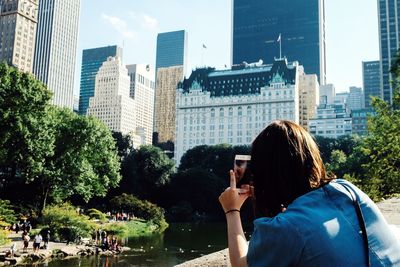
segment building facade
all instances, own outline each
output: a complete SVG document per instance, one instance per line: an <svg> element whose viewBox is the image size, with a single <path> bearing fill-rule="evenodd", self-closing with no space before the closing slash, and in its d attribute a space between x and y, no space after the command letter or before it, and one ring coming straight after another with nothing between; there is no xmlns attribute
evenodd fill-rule
<svg viewBox="0 0 400 267"><path fill-rule="evenodd" d="M129 96L130 86L130 79L128 75L128 71L122 63L120 58L110 57L103 64L96 75L95 88L95 92L94 96L90 98L87 113L89 116L93 116L97 118L107 125L110 130L121 133L125 135L129 134L132 138L134 147L144 144L144 139L142 134L142 130L137 128L135 121L135 101Z"/></svg>
<svg viewBox="0 0 400 267"><path fill-rule="evenodd" d="M390 68L400 46L400 0L378 0L379 29L380 51L380 55L381 85L382 95L384 100L392 104L393 93L393 89L391 85L391 79Z"/></svg>
<svg viewBox="0 0 400 267"><path fill-rule="evenodd" d="M349 88L348 100L347 101L348 108L350 111L355 110L363 109L365 107L364 104L365 100L363 91L361 87L357 87L353 86Z"/></svg>
<svg viewBox="0 0 400 267"><path fill-rule="evenodd" d="M80 0L70 0L66 1L60 0L40 0L39 4L38 25L36 39L36 45L33 71L37 78L47 85L48 89L53 92L52 103L58 106L65 107L73 109L73 102L74 80L78 34L80 6Z"/></svg>
<svg viewBox="0 0 400 267"><path fill-rule="evenodd" d="M176 101L177 92L176 92L178 84L183 78L184 74L184 70L183 66L176 66L174 67L159 68L157 71L156 93L155 102L155 117L154 130L157 135L157 142L162 143L169 142L175 142L175 129L176 115L175 111Z"/></svg>
<svg viewBox="0 0 400 267"><path fill-rule="evenodd" d="M187 150L199 145L212 145L224 143L236 145L250 144L255 137L271 122L277 119L286 119L299 123L299 77L302 73L302 68L297 62L289 63L284 60L280 60L271 65L258 65L254 64L237 66L233 66L231 70L218 71L212 68L196 69L189 78L180 83L178 87L176 111L176 134L175 159L178 164L182 156Z"/></svg>
<svg viewBox="0 0 400 267"><path fill-rule="evenodd" d="M156 70L156 80L154 120L154 130L158 140L152 140L157 143L175 142L175 120L176 116L175 112L176 100L176 92L178 83L183 79L185 71L187 48L187 32L183 30L180 31L168 32L158 34L157 39Z"/></svg>
<svg viewBox="0 0 400 267"><path fill-rule="evenodd" d="M342 104L333 104L329 105L325 104L320 104L317 110L317 114L316 118L310 119L309 123L310 133L314 135L330 138L337 138L344 135L352 135L352 119L348 113L345 104L341 103Z"/></svg>
<svg viewBox="0 0 400 267"><path fill-rule="evenodd" d="M317 76L314 74L304 74L299 76L299 108L300 106L299 115L299 124L305 128L305 129L309 130L309 119L316 117L316 110L319 104L320 97L319 94L319 85Z"/></svg>
<svg viewBox="0 0 400 267"><path fill-rule="evenodd" d="M381 82L381 78L380 61L367 61L362 63L363 86L364 90L364 99L365 97L364 104L365 108L370 108L371 106L371 97L378 97L382 98Z"/></svg>
<svg viewBox="0 0 400 267"><path fill-rule="evenodd" d="M320 85L319 91L320 99L320 104L329 104L327 105L333 104L335 100L336 90L334 85L332 84L327 84L323 85Z"/></svg>
<svg viewBox="0 0 400 267"><path fill-rule="evenodd" d="M95 84L95 78L98 72L104 61L107 61L107 57L117 57L122 58L122 48L115 46L107 46L103 47L88 49L84 49L82 55L81 77L80 82L80 87L79 110L79 114L86 115L87 109L89 105L89 99L94 96Z"/></svg>
<svg viewBox="0 0 400 267"><path fill-rule="evenodd" d="M368 108L363 108L365 109L352 110L352 133L355 134L362 136L366 135L368 132L368 117L370 116L374 116L375 114L373 110Z"/></svg>
<svg viewBox="0 0 400 267"><path fill-rule="evenodd" d="M130 96L135 102L135 122L137 128L142 128L143 133L144 137L144 144L152 144L153 128L154 102L155 78L155 74L153 69L147 64L135 64L133 65L127 65L128 73L130 80Z"/></svg>
<svg viewBox="0 0 400 267"><path fill-rule="evenodd" d="M304 1L282 0L235 0L233 3L233 15L232 58L233 64L239 64L243 62L257 62L260 58L265 62L273 62L274 58L280 58L280 47L279 42L281 42L282 54L290 61L298 60L303 65L306 73L311 74L317 74L320 84L326 84L325 30L325 0L310 0Z"/></svg>
<svg viewBox="0 0 400 267"><path fill-rule="evenodd" d="M159 33L157 37L156 58L156 70L160 68L164 68L174 66L183 66L185 67L187 59L187 31L183 30L169 32Z"/></svg>
<svg viewBox="0 0 400 267"><path fill-rule="evenodd" d="M22 71L32 73L34 56L37 21L37 16L38 0L0 0L0 61L6 61L8 64L16 67Z"/></svg>

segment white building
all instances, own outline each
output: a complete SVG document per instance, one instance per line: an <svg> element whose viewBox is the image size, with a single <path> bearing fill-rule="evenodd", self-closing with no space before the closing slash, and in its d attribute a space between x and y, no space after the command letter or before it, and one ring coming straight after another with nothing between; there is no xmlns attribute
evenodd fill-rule
<svg viewBox="0 0 400 267"><path fill-rule="evenodd" d="M5 61L10 65L12 65L24 72L28 72L32 73L35 44L37 21L37 14L38 0L0 0L0 61Z"/></svg>
<svg viewBox="0 0 400 267"><path fill-rule="evenodd" d="M153 69L147 64L134 64L132 65L127 65L128 73L130 80L130 97L135 100L135 116L136 128L143 128L144 138L144 144L152 144L153 127L154 107L155 74Z"/></svg>
<svg viewBox="0 0 400 267"><path fill-rule="evenodd" d="M78 36L80 5L80 0L39 0L39 9L36 39L36 45L33 71L37 78L47 85L49 90L53 92L52 104L73 109L73 103L74 79L76 56Z"/></svg>
<svg viewBox="0 0 400 267"><path fill-rule="evenodd" d="M176 129L175 160L179 163L182 156L187 150L199 145L212 145L226 143L233 145L250 144L255 137L271 122L277 119L287 119L299 123L299 77L303 72L303 68L296 62L288 64L285 60L278 60L272 65L250 64L235 66L230 70L217 71L211 68L196 70L178 86L176 110Z"/></svg>
<svg viewBox="0 0 400 267"><path fill-rule="evenodd" d="M324 84L326 85L321 85L319 89L320 100L320 104L327 104L329 105L334 103L334 99L336 94L335 90L335 86L332 84Z"/></svg>
<svg viewBox="0 0 400 267"><path fill-rule="evenodd" d="M347 101L348 107L351 110L356 110L363 109L365 106L364 95L363 91L361 87L357 87L351 86L353 87L350 87L348 99Z"/></svg>
<svg viewBox="0 0 400 267"><path fill-rule="evenodd" d="M90 97L87 114L97 118L107 125L110 130L124 134L131 134L133 141L133 145L136 147L144 143L144 138L142 129L137 129L135 121L135 101L129 96L130 90L130 79L128 75L128 71L122 63L120 58L116 57L109 57L103 64L96 76L94 97Z"/></svg>
<svg viewBox="0 0 400 267"><path fill-rule="evenodd" d="M330 138L337 138L344 135L352 135L352 119L346 110L346 105L342 103L340 104L335 104L331 105L321 104L320 105L317 110L317 115L315 119L310 119L309 124L310 132L311 134L325 137Z"/></svg>

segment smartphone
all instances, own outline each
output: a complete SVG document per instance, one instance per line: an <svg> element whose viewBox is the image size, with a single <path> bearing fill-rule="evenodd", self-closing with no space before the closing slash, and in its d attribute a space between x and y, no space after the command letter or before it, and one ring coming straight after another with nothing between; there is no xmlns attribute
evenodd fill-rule
<svg viewBox="0 0 400 267"><path fill-rule="evenodd" d="M251 160L251 156L249 155L235 155L234 164L234 170L237 186L238 187L239 187L244 184L252 184L252 176L249 168Z"/></svg>

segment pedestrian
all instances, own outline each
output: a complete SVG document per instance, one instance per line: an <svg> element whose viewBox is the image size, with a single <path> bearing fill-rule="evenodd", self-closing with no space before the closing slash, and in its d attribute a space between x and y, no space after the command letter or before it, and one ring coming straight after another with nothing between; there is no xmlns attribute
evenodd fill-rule
<svg viewBox="0 0 400 267"><path fill-rule="evenodd" d="M41 234L39 233L34 237L33 244L33 249L35 253L39 251L42 240L43 239Z"/></svg>
<svg viewBox="0 0 400 267"><path fill-rule="evenodd" d="M44 249L48 249L48 245L50 240L50 231L49 229L45 229L43 235Z"/></svg>
<svg viewBox="0 0 400 267"><path fill-rule="evenodd" d="M22 235L23 243L23 252L27 252L29 244L30 238L27 232L25 230Z"/></svg>
<svg viewBox="0 0 400 267"><path fill-rule="evenodd" d="M293 122L281 120L269 124L253 141L251 151L251 164L248 169L252 173L253 187L248 184L236 189L235 172L230 172L230 186L220 195L219 200L225 213L227 222L229 254L232 266L385 266L400 266L400 241L392 232L383 215L373 201L357 187L346 180L329 177L326 173L317 144L308 132L300 126ZM248 197L252 197L255 204L257 218L254 222L254 231L248 244L243 231L240 214L240 209Z"/></svg>

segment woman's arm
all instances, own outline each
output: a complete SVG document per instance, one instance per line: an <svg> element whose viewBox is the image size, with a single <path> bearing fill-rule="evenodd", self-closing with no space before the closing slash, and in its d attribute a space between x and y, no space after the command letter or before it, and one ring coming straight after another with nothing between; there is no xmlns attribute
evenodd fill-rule
<svg viewBox="0 0 400 267"><path fill-rule="evenodd" d="M235 176L233 171L231 169L230 174L230 186L220 195L219 200L226 214L228 233L228 241L230 260L233 267L238 267L247 266L247 261L246 257L248 248L247 242L244 234L241 222L240 213L239 211L244 202L250 194L249 185L241 189L236 189L236 181Z"/></svg>

